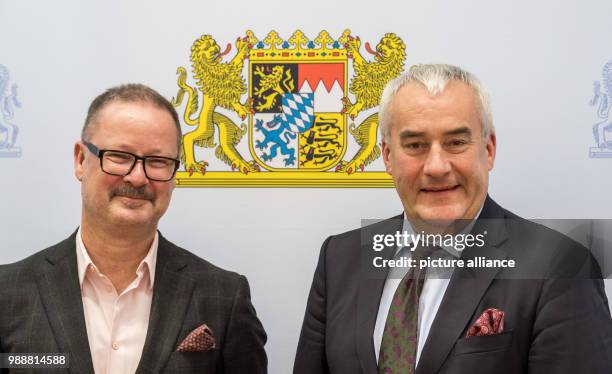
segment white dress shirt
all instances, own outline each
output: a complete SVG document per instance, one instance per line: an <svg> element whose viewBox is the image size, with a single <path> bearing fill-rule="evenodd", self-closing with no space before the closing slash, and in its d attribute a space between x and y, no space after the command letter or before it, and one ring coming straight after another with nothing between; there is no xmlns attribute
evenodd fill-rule
<svg viewBox="0 0 612 374"><path fill-rule="evenodd" d="M447 277L433 276L427 271L422 291L419 298L418 313L418 322L416 363L418 364L420 355L446 290L450 281L450 273ZM409 269L408 267L397 267L391 268L386 279L380 301L373 337L376 359L378 362L381 343L388 313L395 292L402 279ZM408 247L398 247L394 258L404 257L410 258L412 253ZM405 214L404 215L403 230L409 235L415 233ZM460 257L461 251L454 248L441 247L446 251L455 257ZM470 233L475 223L474 219L470 224L465 227L462 233ZM476 216L477 218L480 214L480 210Z"/></svg>
<svg viewBox="0 0 612 374"><path fill-rule="evenodd" d="M135 372L139 364L147 333L152 297L158 246L158 234L156 234L148 253L139 265L136 271L135 278L127 288L118 294L109 278L99 272L97 267L92 261L83 243L80 228L76 237L77 264L88 340L95 374L131 374Z"/></svg>

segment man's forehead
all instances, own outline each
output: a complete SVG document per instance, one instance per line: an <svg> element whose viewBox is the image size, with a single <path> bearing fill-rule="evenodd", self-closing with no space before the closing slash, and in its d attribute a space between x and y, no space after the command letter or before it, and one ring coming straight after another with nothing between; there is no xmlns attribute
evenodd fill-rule
<svg viewBox="0 0 612 374"><path fill-rule="evenodd" d="M114 100L105 104L92 119L90 125L91 129L94 130L101 126L116 125L126 125L133 121L149 121L158 124L162 122L168 122L174 127L173 119L165 110L148 101L130 101ZM89 132L93 135L93 130Z"/></svg>
<svg viewBox="0 0 612 374"><path fill-rule="evenodd" d="M466 133L466 128L476 127L481 125L479 102L473 89L464 83L454 81L449 83L441 93L433 95L420 83L411 82L402 87L395 97L390 111L391 123L399 132L408 129L414 132L427 130L432 126L438 127L445 133L449 132Z"/></svg>
<svg viewBox="0 0 612 374"><path fill-rule="evenodd" d="M112 138L114 143L129 135L131 140L134 136L141 137L143 141L146 139L146 144L152 145L159 144L158 148L166 148L166 143L172 145L176 144L176 126L172 117L164 108L161 108L153 103L145 101L113 101L103 106L92 120L87 131L89 139L98 141L102 138ZM129 151L128 147L120 148Z"/></svg>
<svg viewBox="0 0 612 374"><path fill-rule="evenodd" d="M99 115L106 115L119 114L136 110L147 112L156 113L164 110L153 103L149 101L141 100L123 100L117 99L109 102L104 105L99 111Z"/></svg>

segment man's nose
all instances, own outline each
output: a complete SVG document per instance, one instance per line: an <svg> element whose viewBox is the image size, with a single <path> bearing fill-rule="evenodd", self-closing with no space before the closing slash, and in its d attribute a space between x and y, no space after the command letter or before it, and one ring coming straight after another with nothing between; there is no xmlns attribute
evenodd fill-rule
<svg viewBox="0 0 612 374"><path fill-rule="evenodd" d="M424 173L429 176L434 177L442 177L449 173L452 169L448 155L442 147L438 144L432 144L425 161L424 169Z"/></svg>
<svg viewBox="0 0 612 374"><path fill-rule="evenodd" d="M144 169L144 160L137 160L135 164L130 173L124 176L124 180L130 183L136 187L142 186L148 184L149 182Z"/></svg>

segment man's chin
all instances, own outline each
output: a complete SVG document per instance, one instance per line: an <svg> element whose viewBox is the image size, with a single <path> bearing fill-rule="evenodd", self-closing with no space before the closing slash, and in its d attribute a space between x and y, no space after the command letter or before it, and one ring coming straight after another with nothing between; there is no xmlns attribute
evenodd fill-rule
<svg viewBox="0 0 612 374"><path fill-rule="evenodd" d="M153 214L151 201L136 200L134 201L116 201L120 204L115 204L112 210L111 214L113 222L124 225L141 225L151 223Z"/></svg>
<svg viewBox="0 0 612 374"><path fill-rule="evenodd" d="M124 227L143 227L147 225L151 224L152 220L150 215L137 214L114 214L112 217L112 222L117 225Z"/></svg>

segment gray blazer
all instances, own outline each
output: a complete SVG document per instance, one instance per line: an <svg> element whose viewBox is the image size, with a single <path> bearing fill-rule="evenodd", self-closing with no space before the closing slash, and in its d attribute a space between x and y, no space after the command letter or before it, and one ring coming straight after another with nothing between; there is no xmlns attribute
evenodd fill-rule
<svg viewBox="0 0 612 374"><path fill-rule="evenodd" d="M245 277L219 268L168 241L160 234L150 319L142 355L136 374L161 373L249 373L258 374L267 372L267 358L264 349L266 334L251 303L248 283ZM50 372L81 374L94 373L87 335L78 276L74 233L67 239L14 264L0 266L0 353L35 353L60 352L69 354L70 368ZM176 347L194 329L204 323L209 326L216 338L216 349L204 352L175 352ZM23 371L18 372L42 372L38 370ZM10 373L5 368L2 373Z"/></svg>

